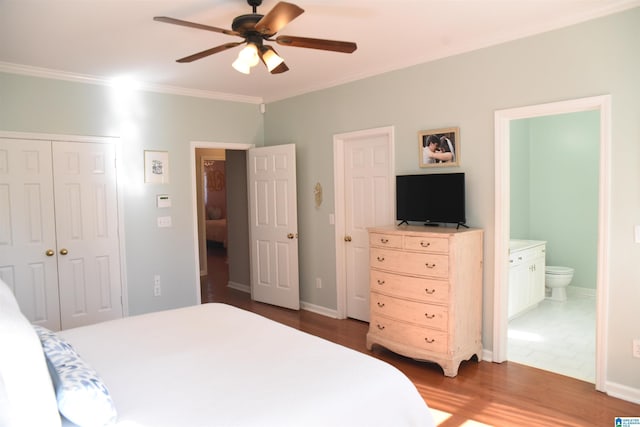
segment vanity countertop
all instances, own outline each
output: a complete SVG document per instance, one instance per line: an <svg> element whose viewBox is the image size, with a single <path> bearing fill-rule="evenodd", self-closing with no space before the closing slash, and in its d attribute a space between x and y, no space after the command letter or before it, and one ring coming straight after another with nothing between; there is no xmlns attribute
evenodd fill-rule
<svg viewBox="0 0 640 427"><path fill-rule="evenodd" d="M546 241L530 240L524 240L512 239L509 243L509 252L511 253L531 248L537 246L546 244Z"/></svg>

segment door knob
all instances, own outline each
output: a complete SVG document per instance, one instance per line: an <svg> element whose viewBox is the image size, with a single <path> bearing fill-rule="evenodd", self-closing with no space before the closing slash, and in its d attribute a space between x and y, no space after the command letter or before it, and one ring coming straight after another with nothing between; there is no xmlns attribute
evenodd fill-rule
<svg viewBox="0 0 640 427"><path fill-rule="evenodd" d="M51 249L49 249L45 252L46 256L52 257L50 256L53 256L55 252Z"/></svg>
<svg viewBox="0 0 640 427"><path fill-rule="evenodd" d="M348 235L347 234L344 238L345 243L346 242L350 242L352 241L352 237Z"/></svg>
<svg viewBox="0 0 640 427"><path fill-rule="evenodd" d="M295 235L292 233L288 233L287 237L289 238L287 239L294 239Z"/></svg>
<svg viewBox="0 0 640 427"><path fill-rule="evenodd" d="M62 255L66 255L68 254L68 250L64 248L60 250L60 254Z"/></svg>

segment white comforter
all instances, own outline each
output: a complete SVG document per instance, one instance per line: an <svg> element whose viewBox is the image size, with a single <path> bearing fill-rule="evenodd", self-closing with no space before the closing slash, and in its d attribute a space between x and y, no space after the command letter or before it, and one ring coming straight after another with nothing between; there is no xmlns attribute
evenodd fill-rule
<svg viewBox="0 0 640 427"><path fill-rule="evenodd" d="M394 426L434 426L429 409L409 379L398 370L385 362L280 324L252 313L222 304L206 304L185 308L133 317L60 332L101 375L113 397L119 417L119 426L136 427L263 426Z"/></svg>

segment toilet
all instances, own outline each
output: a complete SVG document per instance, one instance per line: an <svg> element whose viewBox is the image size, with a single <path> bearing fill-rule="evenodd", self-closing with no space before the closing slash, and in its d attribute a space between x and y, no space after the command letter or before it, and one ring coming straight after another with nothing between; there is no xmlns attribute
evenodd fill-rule
<svg viewBox="0 0 640 427"><path fill-rule="evenodd" d="M567 297L566 289L573 277L574 269L569 267L559 266L545 266L545 286L551 290L551 296L547 299L558 301L566 301Z"/></svg>

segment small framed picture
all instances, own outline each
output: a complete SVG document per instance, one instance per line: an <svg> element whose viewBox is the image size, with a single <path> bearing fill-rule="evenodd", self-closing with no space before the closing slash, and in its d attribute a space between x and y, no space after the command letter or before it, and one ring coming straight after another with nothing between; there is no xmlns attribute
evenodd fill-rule
<svg viewBox="0 0 640 427"><path fill-rule="evenodd" d="M419 151L419 166L422 168L435 167L448 167L460 165L460 143L459 128L447 128L421 131L418 133Z"/></svg>
<svg viewBox="0 0 640 427"><path fill-rule="evenodd" d="M158 151L144 150L144 163L145 183L156 183L165 184L169 182L169 160L167 151Z"/></svg>

